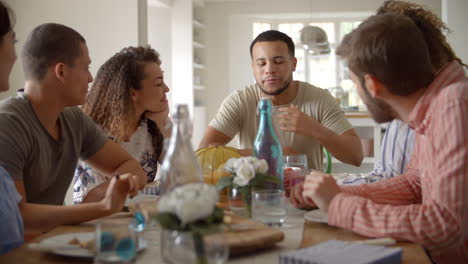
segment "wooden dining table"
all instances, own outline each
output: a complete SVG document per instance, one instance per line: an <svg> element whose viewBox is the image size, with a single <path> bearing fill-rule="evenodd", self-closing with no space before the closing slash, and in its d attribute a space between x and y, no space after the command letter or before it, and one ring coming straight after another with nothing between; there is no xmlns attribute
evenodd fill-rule
<svg viewBox="0 0 468 264"><path fill-rule="evenodd" d="M312 246L331 239L337 240L350 241L369 239L345 230L327 225L323 223L304 221L304 211L293 208L289 208L286 223L279 229L285 234L284 240L277 243L273 247L256 252L244 255L232 257L228 260L228 263L245 263L249 264L278 263L280 253L286 252L300 248ZM27 243L21 246L0 257L0 263L19 263L23 264L36 263L52 264L59 263L92 263L92 259L67 257L57 255L47 252L31 249ZM155 227L145 231L143 236L147 243L147 248L137 256L136 263L162 263L160 251L160 228ZM403 258L402 263L407 264L414 263L427 264L431 263L421 246L416 244L405 242L400 242L391 247L401 247L403 251ZM93 232L96 220L77 225L60 226L44 234L39 236L32 241L37 243L46 238L62 234L81 232ZM121 213L98 220L100 221L119 221L119 219L128 219L133 216L128 213Z"/></svg>

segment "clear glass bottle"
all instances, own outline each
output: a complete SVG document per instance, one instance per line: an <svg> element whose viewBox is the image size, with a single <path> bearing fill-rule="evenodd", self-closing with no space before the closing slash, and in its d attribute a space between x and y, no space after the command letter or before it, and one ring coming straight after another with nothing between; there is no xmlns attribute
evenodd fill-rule
<svg viewBox="0 0 468 264"><path fill-rule="evenodd" d="M259 103L258 108L260 116L259 124L257 134L254 142L253 155L260 159L264 159L268 163L269 169L268 173L272 176L275 176L280 179L281 183L282 184L268 183L266 187L268 189L283 189L284 178L283 177L283 153L281 144L273 126L272 117L273 106L270 98L262 98Z"/></svg>
<svg viewBox="0 0 468 264"><path fill-rule="evenodd" d="M171 135L166 149L166 153L163 160L161 168L161 179L160 194L162 195L179 185L196 182L202 182L203 180L200 166L193 150L191 143L192 127L187 104L180 104L176 106L176 111L173 115L173 125Z"/></svg>

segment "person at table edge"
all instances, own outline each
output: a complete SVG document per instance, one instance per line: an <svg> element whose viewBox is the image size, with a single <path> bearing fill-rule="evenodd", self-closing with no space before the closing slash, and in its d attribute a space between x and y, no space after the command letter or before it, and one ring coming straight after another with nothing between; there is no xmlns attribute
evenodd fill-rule
<svg viewBox="0 0 468 264"><path fill-rule="evenodd" d="M316 87L304 82L293 80L293 73L296 68L297 60L294 54L295 50L293 40L284 33L274 30L269 30L258 35L250 46L250 53L252 61L252 68L257 84L248 86L233 93L224 100L217 114L210 123L199 146L200 149L212 145L224 145L228 143L238 134L241 151L241 155L251 155L253 143L256 135L258 124L258 117L256 109L260 98L265 97L270 98L277 111L275 118L279 128L279 137L283 139L283 150L284 154L302 153L307 155L309 168L321 169L323 161L322 145L335 157L343 162L357 166L361 164L363 157L362 146L359 138L336 101L328 91Z"/></svg>
<svg viewBox="0 0 468 264"><path fill-rule="evenodd" d="M412 241L425 247L433 260L437 263L468 263L468 159L468 123L466 117L468 113L468 80L460 60L455 58L436 72L430 61L431 52L441 51L436 49L429 50L425 35L411 19L403 15L391 14L381 14L369 18L356 29L345 37L337 50L337 54L345 59L350 69L352 80L356 84L358 92L375 120L380 123L397 118L409 124L415 130L415 144L413 154L407 170L402 176L371 184L357 186L339 187L331 175L318 172L310 173L306 178L303 189L304 202L311 206L315 205L328 213L328 221L330 225L344 228L365 236L374 237L390 237L403 241ZM433 35L434 40L439 36Z"/></svg>
<svg viewBox="0 0 468 264"><path fill-rule="evenodd" d="M111 214L120 210L123 206L128 193L134 195L138 190L143 188L146 182L146 175L137 161L115 143L108 140L89 117L83 114L76 106L83 103L89 83L93 80L89 70L90 60L85 40L77 31L65 26L51 23L38 26L28 35L22 54L23 67L26 81L24 93L19 93L17 97L11 97L0 101L0 165L14 181L17 191L21 197L18 201L26 233L47 231L56 226L66 224L74 224ZM75 206L63 206L64 196L70 185L79 156L95 168L107 174L118 175L102 185L96 199L87 204ZM4 44L11 40L3 38ZM8 35L13 34L10 26Z"/></svg>

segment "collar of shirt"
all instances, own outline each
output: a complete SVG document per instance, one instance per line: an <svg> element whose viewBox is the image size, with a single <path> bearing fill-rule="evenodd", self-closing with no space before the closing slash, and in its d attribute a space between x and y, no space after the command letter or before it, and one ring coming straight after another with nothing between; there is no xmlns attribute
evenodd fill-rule
<svg viewBox="0 0 468 264"><path fill-rule="evenodd" d="M411 112L409 117L409 121L410 127L414 129L417 133L424 134L428 121L426 115L428 108L430 104L433 100L436 95L445 87L452 83L460 80L465 77L465 73L463 68L458 61L452 61L444 66L440 72L428 87L426 91L421 98L420 98Z"/></svg>

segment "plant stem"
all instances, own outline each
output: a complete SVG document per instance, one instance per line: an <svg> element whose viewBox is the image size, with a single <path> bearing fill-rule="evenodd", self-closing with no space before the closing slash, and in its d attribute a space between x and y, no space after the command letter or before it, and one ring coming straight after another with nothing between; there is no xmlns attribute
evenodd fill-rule
<svg viewBox="0 0 468 264"><path fill-rule="evenodd" d="M252 188L250 184L246 187L248 188L244 198L244 202L247 209L247 213L249 218L253 217L252 216L252 203L251 190Z"/></svg>
<svg viewBox="0 0 468 264"><path fill-rule="evenodd" d="M208 263L207 258L205 252L205 246L203 236L200 232L194 231L192 232L193 236L195 251L197 259L197 264L206 264Z"/></svg>

